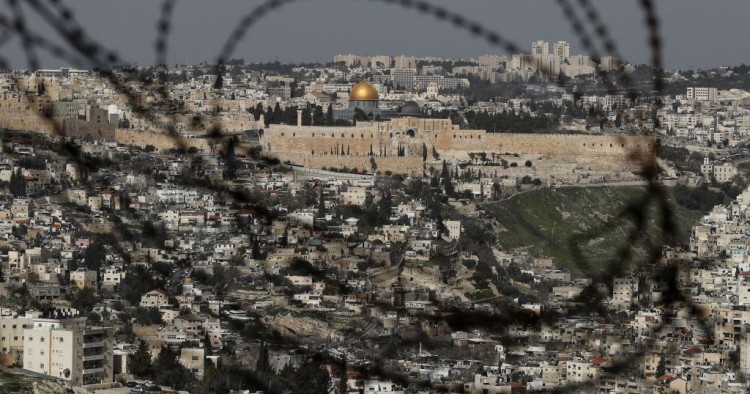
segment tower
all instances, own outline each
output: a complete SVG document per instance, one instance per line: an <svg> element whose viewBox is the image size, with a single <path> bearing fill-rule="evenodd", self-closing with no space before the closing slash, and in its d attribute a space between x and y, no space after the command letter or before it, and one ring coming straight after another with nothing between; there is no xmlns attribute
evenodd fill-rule
<svg viewBox="0 0 750 394"><path fill-rule="evenodd" d="M531 54L533 55L537 55L544 56L549 54L549 43L541 40L536 41L532 42Z"/></svg>
<svg viewBox="0 0 750 394"><path fill-rule="evenodd" d="M570 44L565 41L559 41L554 44L553 49L553 54L559 63L562 64L564 60L570 56Z"/></svg>

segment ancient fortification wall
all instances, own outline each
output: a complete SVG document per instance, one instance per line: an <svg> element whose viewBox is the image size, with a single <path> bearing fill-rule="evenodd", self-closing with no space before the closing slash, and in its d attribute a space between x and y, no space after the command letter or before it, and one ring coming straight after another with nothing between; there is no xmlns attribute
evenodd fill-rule
<svg viewBox="0 0 750 394"><path fill-rule="evenodd" d="M435 148L439 151L471 152L531 154L540 154L552 156L578 156L611 157L617 160L626 158L632 154L645 155L655 150L656 138L647 136L589 135L552 134L506 133L489 133L479 130L455 130L439 133L434 140Z"/></svg>
<svg viewBox="0 0 750 394"><path fill-rule="evenodd" d="M344 162L350 158L358 163L369 161L370 153L374 156L381 171L391 166L390 162L410 158L422 158L423 150L427 149L428 157L431 161L433 147L442 157L455 158L467 158L469 153L532 154L563 159L568 162L579 162L604 168L636 169L643 159L651 158L656 145L656 137L646 136L491 133L481 130L463 130L442 128L445 124L430 124L412 125L416 119L399 119L390 123L367 124L356 127L306 127L274 125L264 131L261 141L264 151L281 159L318 168L324 166L318 163ZM402 167L394 163L393 168ZM403 156L397 155L401 149ZM395 168L393 172L403 172Z"/></svg>
<svg viewBox="0 0 750 394"><path fill-rule="evenodd" d="M38 132L52 136L59 136L59 130L67 137L102 139L106 141L114 141L125 144L132 144L143 148L151 144L158 149L167 149L179 146L174 139L163 133L132 130L118 128L113 124L99 124L76 119L66 119L58 118L48 119L43 117L36 111L10 108L0 110L0 128L6 128L14 130ZM182 142L186 148L193 147L207 151L210 149L207 140L196 138L182 138Z"/></svg>
<svg viewBox="0 0 750 394"><path fill-rule="evenodd" d="M355 127L328 127L272 125L264 130L260 141L265 153L281 160L314 168L340 168L344 167L371 170L373 157L378 170L407 174L421 173L423 152L427 150L428 160L432 160L433 147L443 158L467 159L469 153L504 154L534 154L567 162L584 163L594 169L612 169L635 170L644 158L651 158L656 145L656 137L644 136L490 133L483 130L455 130L447 119L400 118L385 122L359 124ZM36 107L20 107L16 105L4 108L0 107L0 127L18 130L27 130L54 135L57 127L70 137L101 139L144 147L151 145L161 150L179 146L174 139L164 133L117 128L110 124L99 124L72 119L55 119L51 121L42 117ZM195 147L206 152L211 149L208 140L197 138L181 138L184 148ZM235 129L254 125L243 118L232 124Z"/></svg>
<svg viewBox="0 0 750 394"><path fill-rule="evenodd" d="M15 130L25 130L34 131L50 135L53 135L56 127L37 113L30 111L19 111L21 112L3 110L0 114L0 127ZM55 121L58 128L62 126L61 118Z"/></svg>
<svg viewBox="0 0 750 394"><path fill-rule="evenodd" d="M55 136L61 131L65 135L71 137L85 138L87 136L97 139L114 140L116 125L108 124L98 124L75 119L63 119L59 118L49 119L45 118L38 113L33 111L2 111L0 114L0 127L15 130L33 131Z"/></svg>
<svg viewBox="0 0 750 394"><path fill-rule="evenodd" d="M118 129L116 131L114 140L119 143L134 145L143 148L149 145L153 146L158 150L162 150L179 147L178 142L167 134L126 129ZM182 138L178 141L183 144L185 148L195 147L200 150L210 151L209 143L206 139L196 138Z"/></svg>

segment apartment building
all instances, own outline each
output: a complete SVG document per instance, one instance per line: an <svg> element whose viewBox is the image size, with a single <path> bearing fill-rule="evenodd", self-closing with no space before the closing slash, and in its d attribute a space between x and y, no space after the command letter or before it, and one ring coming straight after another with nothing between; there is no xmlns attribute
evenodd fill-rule
<svg viewBox="0 0 750 394"><path fill-rule="evenodd" d="M717 96L718 88L700 87L688 87L686 93L687 100L706 101L715 101Z"/></svg>
<svg viewBox="0 0 750 394"><path fill-rule="evenodd" d="M104 327L86 327L86 317L68 317L63 319L47 318L38 318L33 320L32 327L24 329L23 358L22 367L27 370L70 381L78 385L87 385L113 382L113 352L112 343L113 333L112 328Z"/></svg>
<svg viewBox="0 0 750 394"><path fill-rule="evenodd" d="M5 367L9 367L13 363L22 359L24 340L24 330L33 326L34 317L30 316L22 317L13 316L15 317L7 317L0 319L0 355L10 355L10 358L4 358Z"/></svg>

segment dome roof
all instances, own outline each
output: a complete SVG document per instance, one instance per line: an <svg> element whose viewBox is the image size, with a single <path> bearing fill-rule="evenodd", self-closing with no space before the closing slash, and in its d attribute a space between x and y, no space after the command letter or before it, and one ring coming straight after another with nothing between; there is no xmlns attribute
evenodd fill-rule
<svg viewBox="0 0 750 394"><path fill-rule="evenodd" d="M401 107L400 114L406 116L422 116L420 105L416 102L411 100L405 102Z"/></svg>
<svg viewBox="0 0 750 394"><path fill-rule="evenodd" d="M360 81L351 89L349 99L356 101L377 101L379 98L378 92L372 85L365 81Z"/></svg>

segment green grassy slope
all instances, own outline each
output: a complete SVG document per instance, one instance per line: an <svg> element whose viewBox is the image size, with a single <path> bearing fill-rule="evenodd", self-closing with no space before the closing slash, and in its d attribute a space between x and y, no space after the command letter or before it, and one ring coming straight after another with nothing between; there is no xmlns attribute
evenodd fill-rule
<svg viewBox="0 0 750 394"><path fill-rule="evenodd" d="M508 200L484 204L485 211L496 219L495 226L501 247L506 250L527 249L531 254L555 257L572 270L583 271L610 269L614 266L624 268L646 258L645 250L650 250L650 244L659 247L664 243L661 217L663 212L654 202L647 204L648 198L645 187L602 187L542 189L520 194ZM670 203L676 229L676 240L687 244L691 228L705 212L690 210ZM648 205L645 218L645 236L633 247L629 247L628 236L638 219L635 215ZM629 249L635 258L623 260L621 253Z"/></svg>

